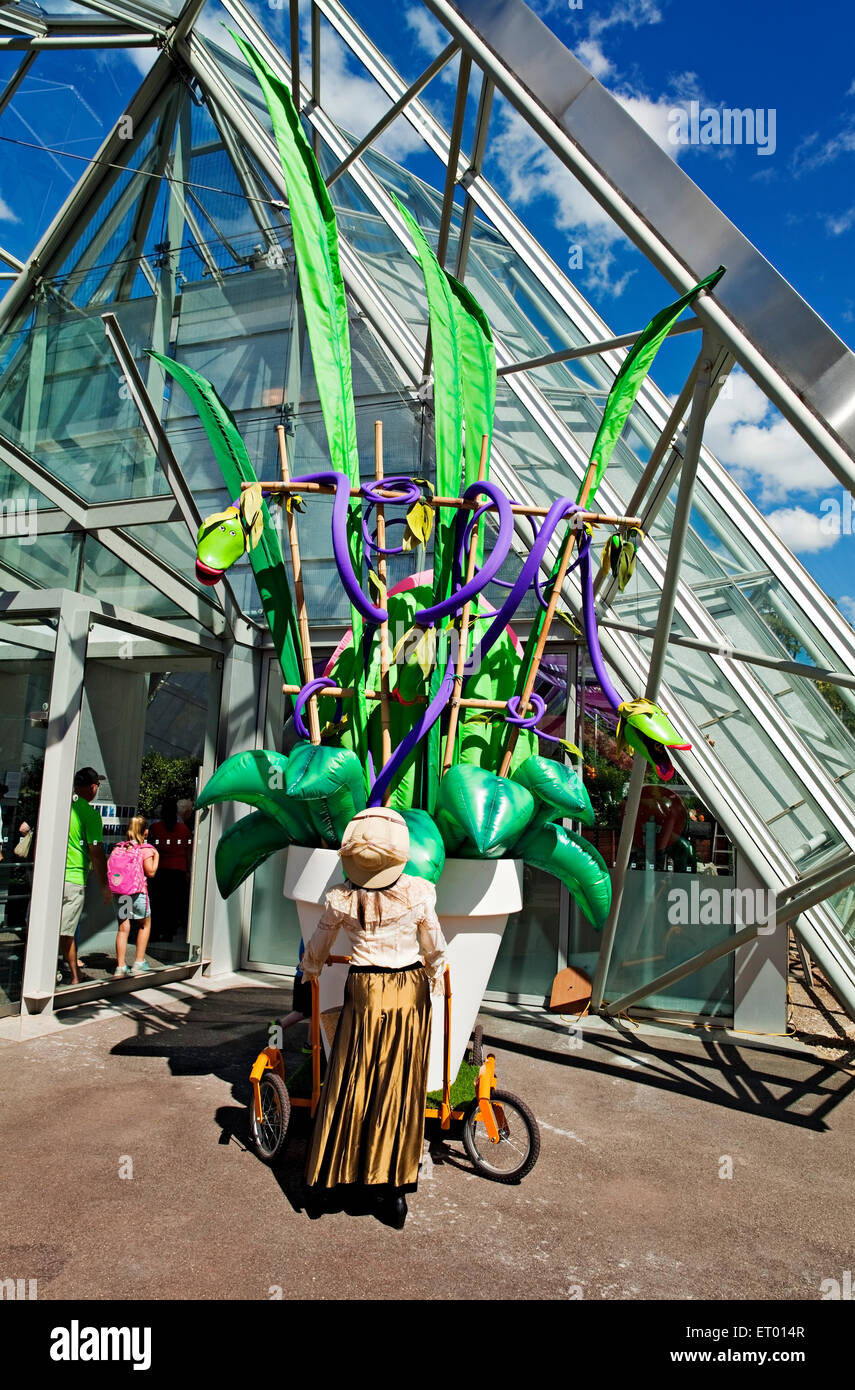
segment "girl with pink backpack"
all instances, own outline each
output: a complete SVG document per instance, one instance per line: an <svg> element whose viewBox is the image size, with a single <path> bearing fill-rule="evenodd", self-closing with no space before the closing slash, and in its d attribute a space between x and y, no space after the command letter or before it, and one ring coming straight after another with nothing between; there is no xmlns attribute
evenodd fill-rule
<svg viewBox="0 0 855 1390"><path fill-rule="evenodd" d="M116 845L110 854L107 865L108 882L116 900L119 921L116 940L117 967L113 978L122 978L132 974L136 976L150 973L151 968L144 957L151 929L148 881L156 873L159 862L159 852L147 842L149 824L143 816L135 816L129 822L126 840ZM137 924L136 957L132 970L126 965L126 956L131 923Z"/></svg>

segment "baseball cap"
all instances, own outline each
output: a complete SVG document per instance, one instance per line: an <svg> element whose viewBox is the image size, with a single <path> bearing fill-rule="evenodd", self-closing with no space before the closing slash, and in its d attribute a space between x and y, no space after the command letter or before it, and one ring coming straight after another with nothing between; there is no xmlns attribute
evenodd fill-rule
<svg viewBox="0 0 855 1390"><path fill-rule="evenodd" d="M401 815L389 808L377 807L359 812L346 827L339 852L343 868L350 881L359 886L371 889L379 889L391 886L400 876L409 858L409 835L406 823Z"/></svg>

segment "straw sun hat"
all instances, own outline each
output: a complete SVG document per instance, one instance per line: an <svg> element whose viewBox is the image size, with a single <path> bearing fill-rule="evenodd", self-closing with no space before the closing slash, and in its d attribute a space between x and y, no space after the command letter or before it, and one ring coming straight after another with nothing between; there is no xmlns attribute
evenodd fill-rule
<svg viewBox="0 0 855 1390"><path fill-rule="evenodd" d="M351 820L346 828L339 853L345 874L352 883L368 889L381 889L390 886L399 878L409 858L409 836L407 826L402 816L389 808L377 807L361 811Z"/></svg>

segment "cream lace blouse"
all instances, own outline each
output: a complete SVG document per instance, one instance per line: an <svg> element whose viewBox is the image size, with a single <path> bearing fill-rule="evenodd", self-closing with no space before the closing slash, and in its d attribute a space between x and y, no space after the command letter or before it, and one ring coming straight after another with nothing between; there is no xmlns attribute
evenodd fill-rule
<svg viewBox="0 0 855 1390"><path fill-rule="evenodd" d="M447 947L435 909L436 893L434 885L422 878L402 875L391 887L379 891L356 888L348 882L327 892L325 907L317 928L305 948L301 964L302 975L308 979L317 977L333 948L338 930L343 928L349 939L352 964L396 969L412 964L421 956L434 993L441 990Z"/></svg>

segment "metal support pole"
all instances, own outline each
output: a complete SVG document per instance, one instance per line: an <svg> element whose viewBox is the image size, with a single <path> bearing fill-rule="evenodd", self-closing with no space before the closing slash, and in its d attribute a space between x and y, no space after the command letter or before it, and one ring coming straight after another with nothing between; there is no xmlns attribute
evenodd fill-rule
<svg viewBox="0 0 855 1390"><path fill-rule="evenodd" d="M22 991L22 1009L27 1015L51 1011L55 991L60 920L73 783L82 703L85 660L89 626L89 611L75 594L68 593L63 600L57 628L35 856L33 887Z"/></svg>
<svg viewBox="0 0 855 1390"><path fill-rule="evenodd" d="M37 55L36 51L30 51L26 55L0 94L0 115L3 112L14 96L18 88L36 59Z"/></svg>
<svg viewBox="0 0 855 1390"><path fill-rule="evenodd" d="M755 925L750 925L734 935L698 954L687 961L603 1007L600 1011L606 1016L615 1016L624 1011L634 1003L654 992L659 992L705 966L747 944L757 937L759 928Z"/></svg>
<svg viewBox="0 0 855 1390"><path fill-rule="evenodd" d="M662 677L690 514L707 409L715 344L706 330L702 346L703 358L694 387L682 471L661 595L659 616L649 668L645 696L655 702ZM641 755L635 754L614 873L612 907L604 930L592 992L591 1008L598 1011L602 1007L605 985L612 956L629 862L633 833L638 813L646 765Z"/></svg>
<svg viewBox="0 0 855 1390"><path fill-rule="evenodd" d="M501 377L550 365L593 355L600 355L615 349L632 345L644 330L637 330L629 333L603 340L557 351L543 356L505 365L497 369L497 376ZM696 316L676 323L668 334L668 338L691 332L699 331L702 326ZM684 402L678 414L676 405L672 413L678 422L685 410L691 391L690 387L684 401L685 386L679 400Z"/></svg>
<svg viewBox="0 0 855 1390"><path fill-rule="evenodd" d="M603 1007L603 1014L615 1016L642 998L667 987L755 939L760 931L758 925L752 924L720 943L704 951ZM809 908L855 882L855 856L849 856L847 863L831 876L826 875L824 881L791 898L776 912L775 929L780 929Z"/></svg>
<svg viewBox="0 0 855 1390"><path fill-rule="evenodd" d="M298 112L301 110L300 76L300 58L299 47L300 43L299 24L299 0L289 0L290 34L291 87L294 104Z"/></svg>
<svg viewBox="0 0 855 1390"><path fill-rule="evenodd" d="M491 78L483 74L470 165L462 181L465 186L470 179L480 175L483 162L492 103L495 88ZM464 279L475 215L475 202L467 192L463 213L455 269L455 277L460 280Z"/></svg>
<svg viewBox="0 0 855 1390"><path fill-rule="evenodd" d="M320 41L320 12L316 0L312 0L311 7L311 86L313 106L319 107L321 100L321 64ZM320 133L317 128L313 126L312 131L313 150L316 160L320 160L320 152L321 144Z"/></svg>
<svg viewBox="0 0 855 1390"><path fill-rule="evenodd" d="M450 43L438 56L421 75L366 134L325 180L327 188L331 187L353 162L370 147L379 136L398 116L414 97L418 95L447 63L451 60L458 50L457 43Z"/></svg>
<svg viewBox="0 0 855 1390"><path fill-rule="evenodd" d="M437 257L440 267L444 266L454 205L454 194L457 178L457 167L460 151L471 67L471 58L464 52L460 60L456 98L451 133L438 237ZM423 380L427 380L430 370L432 358L432 344L429 324L422 372Z"/></svg>

